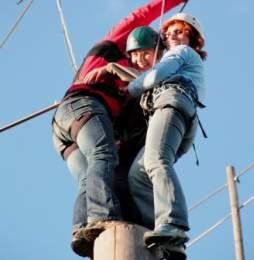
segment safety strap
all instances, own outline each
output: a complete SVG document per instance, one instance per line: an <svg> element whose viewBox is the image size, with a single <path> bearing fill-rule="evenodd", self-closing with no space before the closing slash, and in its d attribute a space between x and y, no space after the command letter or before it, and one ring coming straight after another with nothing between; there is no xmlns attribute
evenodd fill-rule
<svg viewBox="0 0 254 260"><path fill-rule="evenodd" d="M62 155L64 160L68 160L67 159L72 152L78 148L78 146L76 142L78 133L81 128L95 115L91 112L87 112L83 114L79 120L75 120L72 124L70 132L71 137L72 141L66 142L60 135L61 131L64 135L69 135L69 133L57 123L54 117L53 118L52 123L54 131L54 133L61 141L61 142L65 143L66 147L62 152L61 150ZM60 132L54 130L56 129L57 127Z"/></svg>
<svg viewBox="0 0 254 260"><path fill-rule="evenodd" d="M76 143L72 143L70 146L66 147L62 153L62 156L65 161L67 160L69 156L74 150L78 149L78 145Z"/></svg>
<svg viewBox="0 0 254 260"><path fill-rule="evenodd" d="M72 124L70 134L73 141L76 142L78 133L81 128L92 118L95 114L91 112L85 112L79 120L75 120Z"/></svg>
<svg viewBox="0 0 254 260"><path fill-rule="evenodd" d="M204 137L204 138L208 138L207 134L206 133L200 120L198 114L197 115L198 123Z"/></svg>
<svg viewBox="0 0 254 260"><path fill-rule="evenodd" d="M198 122L200 128L204 138L208 138L208 137L199 118L198 114L196 114ZM196 165L199 166L199 161L195 145L194 143L192 144L196 160Z"/></svg>
<svg viewBox="0 0 254 260"><path fill-rule="evenodd" d="M192 145L194 152L196 160L196 165L199 166L199 161L196 149L194 142Z"/></svg>

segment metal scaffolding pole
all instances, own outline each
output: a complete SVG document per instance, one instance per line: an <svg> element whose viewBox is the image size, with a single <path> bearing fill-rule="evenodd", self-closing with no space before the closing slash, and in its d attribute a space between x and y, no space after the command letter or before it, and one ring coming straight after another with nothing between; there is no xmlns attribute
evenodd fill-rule
<svg viewBox="0 0 254 260"><path fill-rule="evenodd" d="M61 103L56 101L55 103L47 107L33 113L18 120L12 122L0 128L0 133L5 131L16 126L34 118L50 111L57 108L59 105Z"/></svg>

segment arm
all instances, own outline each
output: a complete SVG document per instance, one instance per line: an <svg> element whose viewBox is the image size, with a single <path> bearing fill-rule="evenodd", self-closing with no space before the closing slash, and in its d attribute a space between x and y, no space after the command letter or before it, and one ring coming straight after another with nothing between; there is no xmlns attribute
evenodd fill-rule
<svg viewBox="0 0 254 260"><path fill-rule="evenodd" d="M138 78L134 80L128 85L128 89L129 93L133 96L137 96L141 95L144 91L148 90L154 87L167 78L171 77L173 75L178 71L188 58L188 49L184 45L179 45L173 49L165 53L165 54L159 63L158 63L151 69L141 74Z"/></svg>
<svg viewBox="0 0 254 260"><path fill-rule="evenodd" d="M139 8L132 12L110 31L103 40L109 40L117 43L119 48L124 51L126 41L129 34L133 29L139 26L144 26L148 25L160 16L161 12L162 4L162 0L152 0L147 4ZM165 0L165 4L164 13L165 13L179 4L184 2L187 0Z"/></svg>
<svg viewBox="0 0 254 260"><path fill-rule="evenodd" d="M137 78L140 73L138 70L134 69L135 68L121 66L120 64L116 63L108 63L107 66L107 71L112 74L118 76L122 81L129 82Z"/></svg>
<svg viewBox="0 0 254 260"><path fill-rule="evenodd" d="M80 82L81 83L88 84L92 84L98 82L103 79L104 75L108 73L114 75L118 77L123 81L125 82L129 82L134 79L140 74L139 71L135 70L134 68L121 66L117 63L108 63L107 65L97 68L94 69L87 74L86 75Z"/></svg>
<svg viewBox="0 0 254 260"><path fill-rule="evenodd" d="M90 72L92 69L100 67L107 64L109 62L116 62L125 66L128 64L127 60L125 56L125 47L127 38L129 34L132 30L138 26L147 25L157 18L160 14L161 10L162 0L152 0L147 4L137 9L131 13L125 18L117 25L99 42L89 51L74 80L83 80L86 74ZM185 0L165 0L165 7L164 11L167 11ZM90 80L95 78L92 78L96 76L91 76Z"/></svg>

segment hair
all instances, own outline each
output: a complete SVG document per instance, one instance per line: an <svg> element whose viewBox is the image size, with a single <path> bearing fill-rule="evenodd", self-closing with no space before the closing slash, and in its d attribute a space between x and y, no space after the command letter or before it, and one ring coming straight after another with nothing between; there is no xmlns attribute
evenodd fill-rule
<svg viewBox="0 0 254 260"><path fill-rule="evenodd" d="M166 23L164 23L162 28L162 32L165 33L170 25L176 24L180 24L183 25L184 29L187 31L188 31L190 43L189 42L189 46L197 52L200 56L202 60L205 60L207 57L207 52L201 49L204 47L205 42L204 40L196 29L188 23L185 22L180 20L173 20Z"/></svg>

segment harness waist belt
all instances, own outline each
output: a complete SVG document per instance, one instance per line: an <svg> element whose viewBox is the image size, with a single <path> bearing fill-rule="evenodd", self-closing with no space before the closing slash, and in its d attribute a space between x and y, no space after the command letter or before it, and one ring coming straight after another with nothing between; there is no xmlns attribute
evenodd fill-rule
<svg viewBox="0 0 254 260"><path fill-rule="evenodd" d="M169 80L171 81L163 81L159 87L154 88L153 93L154 99L164 91L171 88L177 90L186 96L195 103L198 107L203 108L206 106L201 103L200 101L199 103L197 91L195 87L191 84L184 84L180 81L174 81Z"/></svg>
<svg viewBox="0 0 254 260"><path fill-rule="evenodd" d="M198 100L197 94L193 87L185 86L181 84L177 83L169 82L165 83L164 82L161 86L157 87L154 89L153 94L155 97L159 95L164 91L171 88L179 91L184 94L190 99L195 102Z"/></svg>

